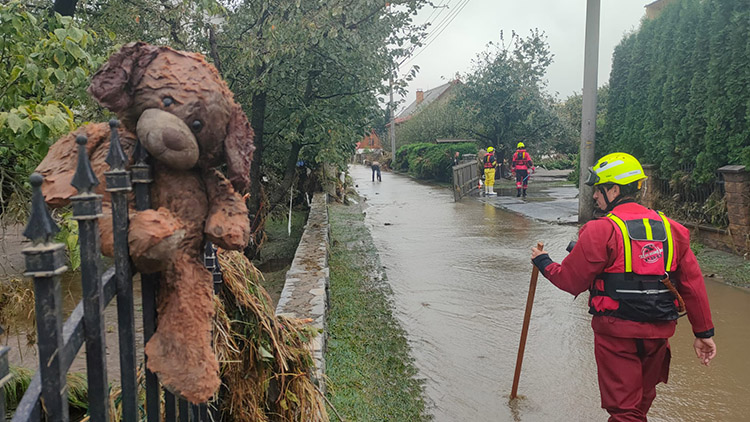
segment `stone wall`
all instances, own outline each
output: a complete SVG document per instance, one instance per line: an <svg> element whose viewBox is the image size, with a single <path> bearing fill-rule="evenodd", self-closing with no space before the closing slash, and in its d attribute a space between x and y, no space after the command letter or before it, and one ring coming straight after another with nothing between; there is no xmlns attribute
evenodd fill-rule
<svg viewBox="0 0 750 422"><path fill-rule="evenodd" d="M721 167L718 171L722 173L724 182L729 221L728 229L723 229L690 223L680 222L690 229L692 237L713 248L742 255L750 253L750 175L744 166L733 165ZM641 204L653 209L660 194L656 175L657 165L645 164L643 168L647 178L642 191Z"/></svg>
<svg viewBox="0 0 750 422"><path fill-rule="evenodd" d="M326 348L326 315L328 307L329 270L328 263L329 227L327 203L327 195L323 193L315 193L306 225L291 266L286 275L286 280L276 310L277 315L309 320L311 325L320 333L311 341L311 346L316 369L313 379L321 389L325 392L325 385L323 376L325 372L325 363L324 356Z"/></svg>

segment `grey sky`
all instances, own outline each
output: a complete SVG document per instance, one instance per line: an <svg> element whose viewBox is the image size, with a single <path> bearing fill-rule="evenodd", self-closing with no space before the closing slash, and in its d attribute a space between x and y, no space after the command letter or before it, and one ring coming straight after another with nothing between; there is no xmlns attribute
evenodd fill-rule
<svg viewBox="0 0 750 422"><path fill-rule="evenodd" d="M513 30L525 37L530 29L537 28L546 33L554 61L547 71L548 91L561 99L582 91L586 0L467 0L432 0L437 5L446 4L451 7L439 13L429 6L419 13L415 22L420 23L431 17L433 24L428 30L433 36L428 36L428 46L416 50L416 57L402 65L400 72L405 73L412 64L420 65L420 70L415 80L410 83L405 101L398 109L403 108L414 100L417 89L427 90L438 86L451 79L456 72L467 73L473 68L472 62L478 53L485 50L488 42L499 40L499 34L502 29L507 38ZM601 0L599 64L598 82L600 86L608 81L611 65L612 52L624 35L636 29L645 13L644 7L651 0ZM432 41L434 34L441 31L437 25L465 5L448 26Z"/></svg>

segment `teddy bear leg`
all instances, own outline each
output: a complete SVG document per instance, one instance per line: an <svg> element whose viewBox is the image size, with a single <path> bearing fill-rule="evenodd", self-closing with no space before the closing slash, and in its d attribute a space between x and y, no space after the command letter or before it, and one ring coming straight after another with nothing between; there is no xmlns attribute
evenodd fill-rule
<svg viewBox="0 0 750 422"><path fill-rule="evenodd" d="M138 270L144 273L151 273L166 270L185 235L185 229L182 223L166 208L160 208L156 210L146 210L135 213L131 218L128 239L131 256Z"/></svg>
<svg viewBox="0 0 750 422"><path fill-rule="evenodd" d="M230 182L218 170L210 169L204 175L210 207L204 230L207 238L221 248L232 250L241 250L247 245L250 237L250 228L247 208L243 199L234 189Z"/></svg>
<svg viewBox="0 0 750 422"><path fill-rule="evenodd" d="M218 362L211 346L212 320L214 315L212 276L198 259L180 250L170 268L164 274L159 294L158 325L155 333L146 345L146 353L148 357L148 368L158 375L160 382L172 391L184 397L193 403L203 403L212 397L219 387L220 383Z"/></svg>

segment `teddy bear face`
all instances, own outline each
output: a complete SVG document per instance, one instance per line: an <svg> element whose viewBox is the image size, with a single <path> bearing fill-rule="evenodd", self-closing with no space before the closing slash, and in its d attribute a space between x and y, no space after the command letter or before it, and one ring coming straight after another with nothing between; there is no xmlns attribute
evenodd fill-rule
<svg viewBox="0 0 750 422"><path fill-rule="evenodd" d="M202 55L139 43L132 43L124 46L93 76L89 92L100 104L115 112L129 131L135 132L145 148L159 163L178 170L187 170L196 167L207 169L226 163L229 177L236 190L245 191L249 185L249 170L254 148L252 141L253 133L241 107L233 101L233 96L215 68L204 60Z"/></svg>
<svg viewBox="0 0 750 422"><path fill-rule="evenodd" d="M227 99L226 88L211 67L191 56L171 50L157 56L149 65L139 82L133 89L132 107L126 110L126 125L135 122L136 132L146 148L153 157L173 168L188 169L196 165L211 167L218 165L223 153L223 141L227 136L232 107Z"/></svg>

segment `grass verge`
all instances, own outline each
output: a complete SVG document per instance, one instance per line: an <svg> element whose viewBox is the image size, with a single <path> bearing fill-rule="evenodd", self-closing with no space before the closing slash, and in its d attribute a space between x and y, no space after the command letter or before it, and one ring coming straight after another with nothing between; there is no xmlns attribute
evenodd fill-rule
<svg viewBox="0 0 750 422"><path fill-rule="evenodd" d="M391 291L383 280L385 276L370 234L364 223L364 216L359 205L332 204L329 208L329 219L331 228L330 275L330 305L328 317L328 348L326 356L328 383L328 398L340 416L349 421L429 421L422 396L423 383L415 377L417 372L413 364L404 332L393 315L389 298ZM328 411L332 421L336 420L333 412Z"/></svg>
<svg viewBox="0 0 750 422"><path fill-rule="evenodd" d="M703 274L708 277L718 276L724 282L728 284L744 288L750 289L750 262L741 256L709 248L698 242L692 241L691 246L697 258Z"/></svg>

